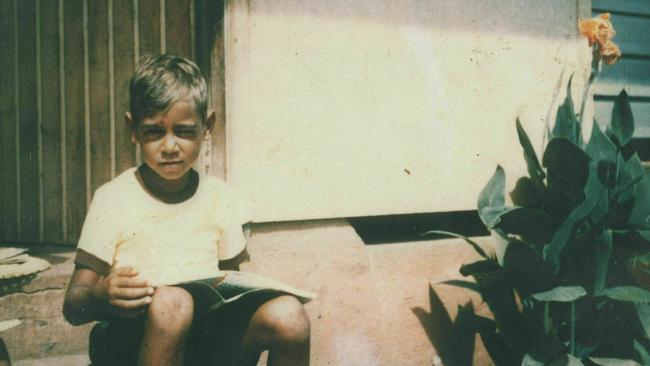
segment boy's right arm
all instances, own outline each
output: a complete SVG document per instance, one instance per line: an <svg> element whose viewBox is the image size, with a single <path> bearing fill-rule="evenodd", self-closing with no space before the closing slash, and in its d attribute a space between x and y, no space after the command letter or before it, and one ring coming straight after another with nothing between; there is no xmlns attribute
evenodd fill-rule
<svg viewBox="0 0 650 366"><path fill-rule="evenodd" d="M102 276L91 269L77 264L74 271L66 293L63 309L64 316L68 322L74 325L83 324L95 320L100 320L112 316L123 318L133 318L143 313L151 300L154 290L146 281L138 277L138 272L130 267L112 269L106 276Z"/></svg>

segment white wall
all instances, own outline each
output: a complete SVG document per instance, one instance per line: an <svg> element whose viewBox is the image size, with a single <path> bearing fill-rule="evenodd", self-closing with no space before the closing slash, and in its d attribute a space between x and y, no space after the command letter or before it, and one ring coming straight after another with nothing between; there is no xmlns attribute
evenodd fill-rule
<svg viewBox="0 0 650 366"><path fill-rule="evenodd" d="M588 1L523 1L519 0L479 1L427 1L353 0L333 2L312 0L230 1L226 5L226 93L228 140L228 179L252 196L255 222L474 209L477 195L499 162L505 167L511 186L525 171L515 131L515 119L518 115L539 147L543 122L563 67L568 69L566 76L575 71L576 95L586 71L588 50L584 41L577 38L576 17L591 15Z"/></svg>

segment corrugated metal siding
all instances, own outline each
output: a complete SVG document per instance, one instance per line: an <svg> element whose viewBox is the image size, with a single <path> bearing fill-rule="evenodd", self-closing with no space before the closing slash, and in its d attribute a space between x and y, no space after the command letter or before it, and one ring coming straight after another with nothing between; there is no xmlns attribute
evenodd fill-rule
<svg viewBox="0 0 650 366"><path fill-rule="evenodd" d="M4 242L33 243L40 242L73 244L77 241L89 201L96 188L136 162L137 153L130 141L130 134L123 122L123 114L128 105L127 85L137 60L141 55L169 52L197 59L206 74L210 75L210 58L214 57L213 42L218 28L206 25L215 22L223 3L204 0L0 0L0 119L0 162L3 174L0 183L0 240Z"/></svg>
<svg viewBox="0 0 650 366"><path fill-rule="evenodd" d="M636 125L634 137L638 139L650 139L650 35L647 31L650 27L650 2L643 0L592 0L592 10L594 15L609 12L617 34L614 39L621 49L623 55L618 63L610 67L605 67L602 76L598 79L594 89L595 109L596 119L602 124L609 122L614 98L624 87L629 94Z"/></svg>

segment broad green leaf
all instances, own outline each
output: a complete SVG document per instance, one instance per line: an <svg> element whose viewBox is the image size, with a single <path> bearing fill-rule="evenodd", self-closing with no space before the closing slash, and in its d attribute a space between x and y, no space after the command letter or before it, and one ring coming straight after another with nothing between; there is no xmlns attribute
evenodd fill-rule
<svg viewBox="0 0 650 366"><path fill-rule="evenodd" d="M578 146L579 142L580 127L576 118L571 112L565 104L562 104L558 109L556 117L556 123L554 127L552 132L553 138L565 138L573 144Z"/></svg>
<svg viewBox="0 0 650 366"><path fill-rule="evenodd" d="M590 162L590 176L585 186L585 197L597 196L599 199L593 210L589 213L589 217L592 222L596 222L607 215L610 208L609 195L610 197L609 191L605 185L601 182L597 171L593 162Z"/></svg>
<svg viewBox="0 0 650 366"><path fill-rule="evenodd" d="M461 265L460 272L463 276L476 275L480 275L494 272L498 271L502 269L496 261L488 259L484 260L480 260L472 263L466 264Z"/></svg>
<svg viewBox="0 0 650 366"><path fill-rule="evenodd" d="M569 302L574 301L587 294L586 290L580 286L560 286L551 290L539 293L532 295L532 297L539 301Z"/></svg>
<svg viewBox="0 0 650 366"><path fill-rule="evenodd" d="M547 362L541 361L536 360L532 355L528 354L526 354L523 359L521 365L524 366L543 366L547 364Z"/></svg>
<svg viewBox="0 0 650 366"><path fill-rule="evenodd" d="M634 205L628 219L628 223L632 225L650 229L650 179L646 176L640 180L637 184L634 185L634 191L633 195L635 200Z"/></svg>
<svg viewBox="0 0 650 366"><path fill-rule="evenodd" d="M578 220L570 215L561 225L556 231L551 240L551 242L544 247L544 258L548 260L555 269L555 273L559 273L559 257L566 247L570 238L575 224ZM586 199L582 204L589 203Z"/></svg>
<svg viewBox="0 0 650 366"><path fill-rule="evenodd" d="M527 177L522 177L517 180L514 189L510 192L510 196L512 201L514 205L521 207L532 208L537 208L541 207L541 203L542 195L531 179Z"/></svg>
<svg viewBox="0 0 650 366"><path fill-rule="evenodd" d="M503 267L515 273L515 285L520 292L522 297L526 297L530 294L550 289L557 285L558 281L549 263L543 259L541 255L537 252L529 245L513 239L507 247L504 258Z"/></svg>
<svg viewBox="0 0 650 366"><path fill-rule="evenodd" d="M502 207L505 203L505 173L502 167L500 165L496 168L495 172L482 191L479 196L478 203L478 208L480 209L486 207Z"/></svg>
<svg viewBox="0 0 650 366"><path fill-rule="evenodd" d="M620 137L616 135L616 134L611 128L611 126L607 126L605 133L606 135L617 148L617 150L619 150L623 147L620 141Z"/></svg>
<svg viewBox="0 0 650 366"><path fill-rule="evenodd" d="M637 315L646 335L646 336L650 338L650 304L646 303L635 303L634 305L637 311Z"/></svg>
<svg viewBox="0 0 650 366"><path fill-rule="evenodd" d="M645 176L645 169L641 160L639 157L637 151L624 163L624 167L631 178L626 181L620 182L623 184L628 184L631 182L636 180L641 177Z"/></svg>
<svg viewBox="0 0 650 366"><path fill-rule="evenodd" d="M516 208L502 207L486 207L479 212L479 216L488 230L492 230L500 221L500 217L504 214Z"/></svg>
<svg viewBox="0 0 650 366"><path fill-rule="evenodd" d="M552 238L550 243L545 248L545 256L556 269L556 272L559 271L559 258L572 236L572 232L575 224L579 221L585 218L593 212L601 207L602 200L607 198L607 190L598 181L594 174L591 174L585 188L585 198L579 206L574 209L556 231Z"/></svg>
<svg viewBox="0 0 650 366"><path fill-rule="evenodd" d="M634 153L628 160L623 162L620 166L619 182L616 187L615 194L620 197L619 202L625 198L620 194L627 190L628 190L634 194L634 185L640 182L645 176L645 170L637 153Z"/></svg>
<svg viewBox="0 0 650 366"><path fill-rule="evenodd" d="M638 230L637 233L643 237L646 241L650 241L650 230Z"/></svg>
<svg viewBox="0 0 650 366"><path fill-rule="evenodd" d="M578 358L570 354L566 354L557 358L551 362L546 364L546 366L582 366L584 365L582 361Z"/></svg>
<svg viewBox="0 0 650 366"><path fill-rule="evenodd" d="M488 256L478 243L465 236L455 233L446 231L438 230L432 230L426 232L422 234L424 236L434 234L444 235L458 238L462 239L468 243L469 245L473 247L476 252L484 258L488 259Z"/></svg>
<svg viewBox="0 0 650 366"><path fill-rule="evenodd" d="M636 204L637 198L644 198L642 194L637 194L645 189L643 187L645 176L645 172L640 159L635 152L629 159L620 165L620 179L615 189L614 196L617 202L611 211L616 211L617 217L612 217L613 220L608 224L613 227L624 227L626 223L630 222L633 212L645 211L646 213L650 213L650 208L646 207L642 207Z"/></svg>
<svg viewBox="0 0 650 366"><path fill-rule="evenodd" d="M567 354L567 357L568 361L566 364L566 366L584 366L584 364L581 360L574 356L570 354ZM555 366L553 365L548 365L551 366Z"/></svg>
<svg viewBox="0 0 650 366"><path fill-rule="evenodd" d="M479 216L488 229L493 228L501 214L506 211L505 206L505 172L501 166L497 166L496 170L492 177L488 182L479 195L477 204Z"/></svg>
<svg viewBox="0 0 650 366"><path fill-rule="evenodd" d="M525 208L514 208L500 215L500 220L494 226L510 234L519 235L526 240L538 244L543 244L548 242L551 238L553 233L551 219L545 211L539 209Z"/></svg>
<svg viewBox="0 0 650 366"><path fill-rule="evenodd" d="M542 163L547 169L547 195L545 204L550 214L556 217L563 218L581 202L583 198L583 191L589 175L589 157L580 149L564 138L554 138L548 144L544 154Z"/></svg>
<svg viewBox="0 0 650 366"><path fill-rule="evenodd" d="M583 189L588 177L589 170L588 166L589 158L584 151L572 144L566 138L554 138L549 143L545 151L543 158L543 166L547 168L548 182L549 186L554 185L568 186L564 189L572 193Z"/></svg>
<svg viewBox="0 0 650 366"><path fill-rule="evenodd" d="M580 130L580 126L576 116L571 95L571 85L572 75L567 86L567 94L563 104L558 108L555 125L552 132L554 138L559 137L565 138L573 144L579 147L581 143Z"/></svg>
<svg viewBox="0 0 650 366"><path fill-rule="evenodd" d="M631 108L629 102L628 96L625 90L622 90L616 98L614 104L612 111L611 128L613 134L617 137L620 142L621 146L625 145L632 138L634 131L634 120Z"/></svg>
<svg viewBox="0 0 650 366"><path fill-rule="evenodd" d="M626 229L627 227L626 223L629 217L634 204L634 197L629 194L628 201L616 202L612 205L607 213L605 218L601 222L597 223L602 225L597 229L603 228L622 229Z"/></svg>
<svg viewBox="0 0 650 366"><path fill-rule="evenodd" d="M633 346L636 352L640 357L643 365L650 365L650 353L648 349L646 349L639 341L635 340L633 342Z"/></svg>
<svg viewBox="0 0 650 366"><path fill-rule="evenodd" d="M607 137L600 128L598 123L594 120L591 136L589 141L585 148L585 152L595 161L604 160L614 162L616 161L617 151L616 146Z"/></svg>
<svg viewBox="0 0 650 366"><path fill-rule="evenodd" d="M505 253L510 243L510 238L502 230L498 229L493 229L495 230L490 230L490 236L493 242L494 246L495 254L497 261L502 266L504 262Z"/></svg>
<svg viewBox="0 0 650 366"><path fill-rule="evenodd" d="M596 269L594 287L594 292L599 292L603 290L605 285L612 248L612 230L604 230L602 234L596 239L595 246L595 253Z"/></svg>
<svg viewBox="0 0 650 366"><path fill-rule="evenodd" d="M519 140L524 152L524 156L527 166L528 173L531 179L537 184L542 185L545 175L531 142L527 134L521 124L520 120L517 117L516 123L516 127Z"/></svg>
<svg viewBox="0 0 650 366"><path fill-rule="evenodd" d="M639 303L650 303L650 291L634 286L620 286L606 289L596 295L607 297L614 300L621 301Z"/></svg>
<svg viewBox="0 0 650 366"><path fill-rule="evenodd" d="M555 359L564 355L566 347L562 343L555 334L540 334L535 336L528 347L528 352L524 357L521 364L532 365L546 365Z"/></svg>
<svg viewBox="0 0 650 366"><path fill-rule="evenodd" d="M572 74L569 79L567 84L566 95L564 103L563 103L571 113L572 116L574 116L576 122L578 122L577 119L574 104L573 105L572 93L571 89L572 83L573 74Z"/></svg>
<svg viewBox="0 0 650 366"><path fill-rule="evenodd" d="M641 366L639 363L633 360L619 359L613 358L591 357L588 359L590 360L598 365L603 366L637 366L635 365Z"/></svg>
<svg viewBox="0 0 650 366"><path fill-rule="evenodd" d="M583 359L589 356L599 347L600 343L601 342L595 341L594 343L587 345L583 344L580 342L576 342L576 349L575 356L581 359Z"/></svg>
<svg viewBox="0 0 650 366"><path fill-rule="evenodd" d="M597 176L599 180L604 186L613 191L615 189L618 182L617 171L617 163L613 161L603 160L590 162L590 169L595 169Z"/></svg>

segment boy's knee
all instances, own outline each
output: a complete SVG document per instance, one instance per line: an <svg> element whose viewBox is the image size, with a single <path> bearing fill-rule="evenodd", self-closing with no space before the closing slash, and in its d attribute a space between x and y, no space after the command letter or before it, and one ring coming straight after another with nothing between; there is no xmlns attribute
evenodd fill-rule
<svg viewBox="0 0 650 366"><path fill-rule="evenodd" d="M270 335L274 343L278 342L286 344L298 344L308 342L310 335L310 324L308 316L302 304L293 296L281 296L262 305L259 310L260 319L265 333Z"/></svg>
<svg viewBox="0 0 650 366"><path fill-rule="evenodd" d="M155 290L152 299L147 310L147 317L149 322L153 322L156 327L161 328L174 328L178 327L189 328L192 321L194 310L194 305L192 297L186 290L176 287L160 287Z"/></svg>

